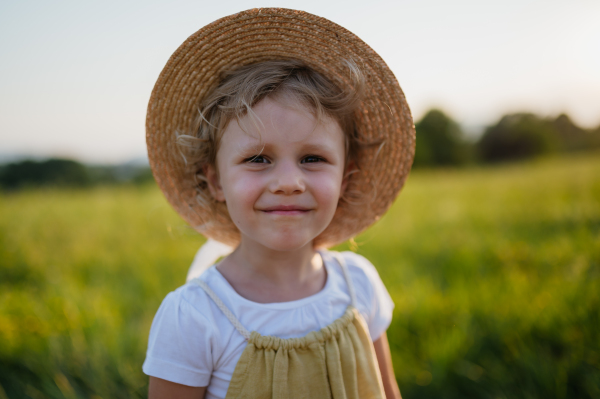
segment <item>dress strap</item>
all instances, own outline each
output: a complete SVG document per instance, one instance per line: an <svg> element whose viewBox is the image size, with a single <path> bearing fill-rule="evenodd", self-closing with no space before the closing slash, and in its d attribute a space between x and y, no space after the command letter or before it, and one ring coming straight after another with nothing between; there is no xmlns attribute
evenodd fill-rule
<svg viewBox="0 0 600 399"><path fill-rule="evenodd" d="M348 286L348 290L351 298L351 304L354 308L358 307L355 305L357 304L355 290L345 261L343 257L339 252L333 252L329 252L336 260L340 265L342 269L344 276Z"/></svg>
<svg viewBox="0 0 600 399"><path fill-rule="evenodd" d="M237 319L235 316L227 307L210 287L204 281L199 278L192 279L192 281L199 285L214 302L226 317L238 331L246 340L249 340L251 334L245 328Z"/></svg>

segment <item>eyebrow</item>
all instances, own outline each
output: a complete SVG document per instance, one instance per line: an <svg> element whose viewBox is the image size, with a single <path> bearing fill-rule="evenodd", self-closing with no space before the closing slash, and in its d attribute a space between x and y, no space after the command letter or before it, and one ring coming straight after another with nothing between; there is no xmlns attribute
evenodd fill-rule
<svg viewBox="0 0 600 399"><path fill-rule="evenodd" d="M318 144L308 143L304 145L303 144L302 148L304 151L311 152L320 152L324 151L329 152L333 152L334 150L334 146L328 145L322 143Z"/></svg>
<svg viewBox="0 0 600 399"><path fill-rule="evenodd" d="M263 152L265 149L268 150L273 146L267 142L262 141L252 143L248 142L244 143L238 143L237 147L238 151L243 153L252 152ZM318 152L322 150L329 151L334 151L334 146L323 143L307 143L302 145L301 149L304 151L314 151Z"/></svg>
<svg viewBox="0 0 600 399"><path fill-rule="evenodd" d="M266 145L265 143L254 143L250 144L246 143L247 144L238 143L235 153L238 156L244 158L251 156L256 156L260 155L265 151Z"/></svg>

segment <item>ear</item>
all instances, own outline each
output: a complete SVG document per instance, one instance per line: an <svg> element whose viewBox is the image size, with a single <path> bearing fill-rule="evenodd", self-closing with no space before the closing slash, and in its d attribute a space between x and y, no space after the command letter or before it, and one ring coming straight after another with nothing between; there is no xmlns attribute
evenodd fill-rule
<svg viewBox="0 0 600 399"><path fill-rule="evenodd" d="M225 202L225 197L221 186L219 177L217 169L214 165L207 165L203 168L204 172L210 193L215 200L219 202Z"/></svg>
<svg viewBox="0 0 600 399"><path fill-rule="evenodd" d="M358 170L354 161L350 160L346 166L344 173L344 174L341 187L341 195L342 197L345 193L346 189L349 182L349 179L352 174L358 172Z"/></svg>

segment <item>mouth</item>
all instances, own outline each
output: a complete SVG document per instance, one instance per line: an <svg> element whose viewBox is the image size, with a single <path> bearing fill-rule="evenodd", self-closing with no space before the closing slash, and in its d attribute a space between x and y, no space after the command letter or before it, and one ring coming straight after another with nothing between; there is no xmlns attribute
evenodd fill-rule
<svg viewBox="0 0 600 399"><path fill-rule="evenodd" d="M260 210L263 212L274 215L289 215L287 216L306 214L311 209L295 205L277 205L279 206L268 207Z"/></svg>

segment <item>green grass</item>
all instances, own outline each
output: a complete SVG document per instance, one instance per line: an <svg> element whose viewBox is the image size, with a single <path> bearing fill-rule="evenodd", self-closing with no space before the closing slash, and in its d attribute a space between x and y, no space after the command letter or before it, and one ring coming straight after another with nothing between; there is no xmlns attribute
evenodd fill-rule
<svg viewBox="0 0 600 399"><path fill-rule="evenodd" d="M600 398L600 153L583 156L464 170L415 170L395 205L379 223L356 239L358 250L376 265L396 304L393 321L388 332L397 376L404 398ZM42 190L0 194L0 398L145 397L148 381L141 371L151 319L165 295L183 283L191 258L203 240L181 221L154 186L97 188L90 191Z"/></svg>

